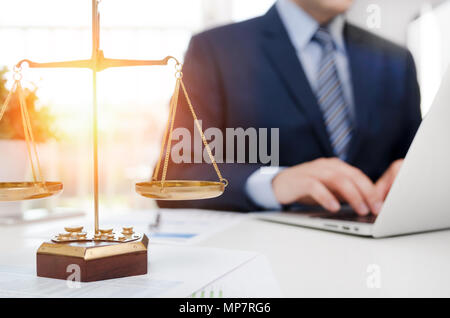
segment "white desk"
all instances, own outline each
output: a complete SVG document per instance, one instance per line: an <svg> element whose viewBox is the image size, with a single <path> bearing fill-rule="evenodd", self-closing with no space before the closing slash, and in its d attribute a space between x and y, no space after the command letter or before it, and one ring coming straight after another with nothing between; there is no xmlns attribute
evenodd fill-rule
<svg viewBox="0 0 450 318"><path fill-rule="evenodd" d="M198 244L204 246L256 251L263 253L268 257L275 275L279 282L283 295L288 297L369 296L450 296L450 231L444 231L377 240L327 232L248 219ZM36 250L43 239L30 238L30 232L56 226L58 220L49 224L34 224L0 228L0 264L25 265L35 262L35 254L26 251ZM368 288L366 281L370 274L366 270L371 263L379 266L381 288ZM15 239L6 239L13 236Z"/></svg>
<svg viewBox="0 0 450 318"><path fill-rule="evenodd" d="M200 245L259 251L268 257L283 294L287 297L375 297L412 296L435 297L450 296L450 231L444 231L383 239L362 238L341 234L272 223L256 220L248 220L217 235ZM367 280L370 274L366 270L371 263L379 266L381 288L367 288Z"/></svg>

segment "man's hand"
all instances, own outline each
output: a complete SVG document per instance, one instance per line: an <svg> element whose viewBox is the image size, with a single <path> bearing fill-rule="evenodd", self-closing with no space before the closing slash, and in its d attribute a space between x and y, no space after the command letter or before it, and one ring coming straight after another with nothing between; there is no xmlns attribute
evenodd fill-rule
<svg viewBox="0 0 450 318"><path fill-rule="evenodd" d="M381 177L378 179L375 185L376 190L378 194L377 195L382 198L383 202L386 197L398 173L403 162L403 159L399 159L395 161L394 161Z"/></svg>
<svg viewBox="0 0 450 318"><path fill-rule="evenodd" d="M337 158L322 158L316 160L294 166L281 171L273 180L272 185L277 200L282 204L290 204L296 202L307 204L318 204L332 212L337 212L340 208L340 200L347 202L360 215L367 215L371 211L375 214L379 214L385 195L385 189L390 187L392 174L395 170L389 173L390 168L377 183L377 186L360 170Z"/></svg>

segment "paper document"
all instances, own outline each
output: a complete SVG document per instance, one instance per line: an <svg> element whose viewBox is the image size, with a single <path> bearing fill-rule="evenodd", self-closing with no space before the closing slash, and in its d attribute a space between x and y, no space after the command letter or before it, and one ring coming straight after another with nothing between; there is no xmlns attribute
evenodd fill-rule
<svg viewBox="0 0 450 318"><path fill-rule="evenodd" d="M272 269L267 259L264 255L259 255L243 264L225 276L215 281L201 290L192 294L191 298L261 298L268 297L272 298L277 297L281 297L281 291L278 283L272 271Z"/></svg>
<svg viewBox="0 0 450 318"><path fill-rule="evenodd" d="M255 258L258 254L251 252L234 251L221 249L187 246L149 244L149 274L88 283L80 283L69 281L37 277L35 267L5 266L0 265L0 297L132 297L187 297L200 290ZM26 253L35 253L27 249Z"/></svg>

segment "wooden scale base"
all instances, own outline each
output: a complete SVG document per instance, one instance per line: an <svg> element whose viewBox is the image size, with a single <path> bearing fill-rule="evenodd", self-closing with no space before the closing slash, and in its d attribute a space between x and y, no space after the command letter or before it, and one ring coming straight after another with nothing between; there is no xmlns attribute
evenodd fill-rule
<svg viewBox="0 0 450 318"><path fill-rule="evenodd" d="M148 246L148 239L146 235L134 235L128 238L113 239L109 238L105 235L97 237L96 236L91 240L83 238L77 238L78 233L73 233L61 234L53 240L42 243L37 252L37 276L58 279L75 279L82 282L89 282L131 276L147 274L148 256L147 250ZM64 237L60 235L73 235Z"/></svg>

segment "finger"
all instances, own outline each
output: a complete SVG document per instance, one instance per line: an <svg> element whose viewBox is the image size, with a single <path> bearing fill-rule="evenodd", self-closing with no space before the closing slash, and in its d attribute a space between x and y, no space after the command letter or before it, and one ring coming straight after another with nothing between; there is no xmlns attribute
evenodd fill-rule
<svg viewBox="0 0 450 318"><path fill-rule="evenodd" d="M365 211L366 208L377 213L381 207L382 203L381 197L376 190L372 181L360 170L337 158L333 158L321 161L322 168L321 171L322 180L326 180L331 181L334 177L336 182L345 177L353 182L363 199L365 206L361 203L359 208L355 210L359 211ZM344 200L348 201L344 197Z"/></svg>
<svg viewBox="0 0 450 318"><path fill-rule="evenodd" d="M403 160L403 158L392 163L390 166L382 176L375 184L376 190L379 196L382 197L383 201L384 201L393 184L398 173L401 167Z"/></svg>
<svg viewBox="0 0 450 318"><path fill-rule="evenodd" d="M389 169L392 177L392 184L399 172L403 163L404 159L399 159L395 161L391 164L391 165Z"/></svg>
<svg viewBox="0 0 450 318"><path fill-rule="evenodd" d="M310 178L310 184L308 185L309 189L308 193L310 197L312 197L315 202L327 210L331 212L337 212L340 210L340 206L339 202L335 196L331 192L327 187L318 180Z"/></svg>
<svg viewBox="0 0 450 318"><path fill-rule="evenodd" d="M386 198L391 186L391 183L390 178L386 177L382 177L376 182L375 186L378 196L382 198L383 200L383 202Z"/></svg>
<svg viewBox="0 0 450 318"><path fill-rule="evenodd" d="M370 212L369 208L365 202L360 192L353 182L342 173L341 176L337 178L335 177L329 180L325 181L325 185L333 191L337 192L341 196L342 196L347 203L354 209L357 214L362 215L366 215Z"/></svg>
<svg viewBox="0 0 450 318"><path fill-rule="evenodd" d="M353 182L362 196L365 202L374 214L378 214L383 202L383 197L377 190L374 183L364 174L361 170L351 166L343 162L340 168L345 175Z"/></svg>

